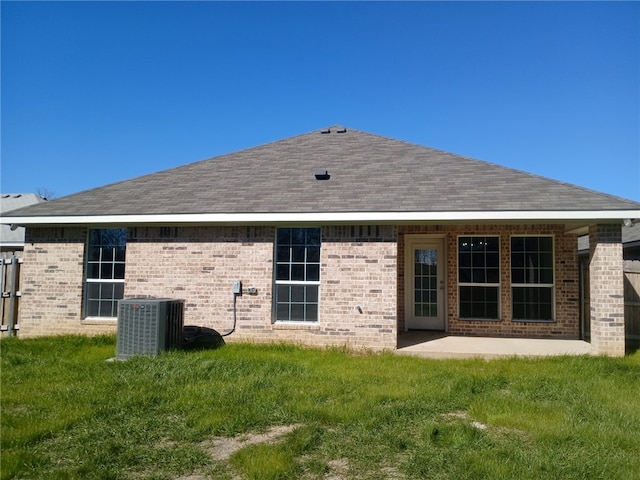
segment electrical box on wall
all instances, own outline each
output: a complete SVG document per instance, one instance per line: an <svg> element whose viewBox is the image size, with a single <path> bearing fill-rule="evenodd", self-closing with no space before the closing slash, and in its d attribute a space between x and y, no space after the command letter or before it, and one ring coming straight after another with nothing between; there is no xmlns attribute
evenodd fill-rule
<svg viewBox="0 0 640 480"><path fill-rule="evenodd" d="M242 293L242 284L240 280L234 280L232 283L232 293L237 295L241 295Z"/></svg>

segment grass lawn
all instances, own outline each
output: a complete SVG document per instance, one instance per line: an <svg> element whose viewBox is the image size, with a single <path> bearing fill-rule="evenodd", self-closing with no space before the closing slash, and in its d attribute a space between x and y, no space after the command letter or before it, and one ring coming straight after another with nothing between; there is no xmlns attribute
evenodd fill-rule
<svg viewBox="0 0 640 480"><path fill-rule="evenodd" d="M428 360L387 354L357 355L338 350L315 350L283 345L267 346L231 344L216 350L166 353L155 358L134 358L125 362L107 362L115 353L115 337L59 337L24 340L8 339L1 340L1 479L10 479L308 479L640 479L640 353L622 358L564 357L541 359L463 360Z"/></svg>

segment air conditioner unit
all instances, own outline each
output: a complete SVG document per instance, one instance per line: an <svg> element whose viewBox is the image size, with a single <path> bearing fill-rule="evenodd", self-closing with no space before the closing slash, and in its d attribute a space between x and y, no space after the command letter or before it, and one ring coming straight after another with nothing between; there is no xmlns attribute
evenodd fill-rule
<svg viewBox="0 0 640 480"><path fill-rule="evenodd" d="M163 351L173 348L180 348L182 341L184 300L157 298L134 298L120 300L118 306L118 315L116 357L122 360L136 355L154 356Z"/></svg>

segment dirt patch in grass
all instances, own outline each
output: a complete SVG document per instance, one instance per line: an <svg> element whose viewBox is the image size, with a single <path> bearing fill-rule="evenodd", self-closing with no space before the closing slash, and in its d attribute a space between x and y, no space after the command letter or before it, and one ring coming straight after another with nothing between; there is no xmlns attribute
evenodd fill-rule
<svg viewBox="0 0 640 480"><path fill-rule="evenodd" d="M469 424L475 429L483 431L489 429L489 426L480 422L474 420L469 416L467 412L461 411L455 411L439 415L440 417L447 420L454 419L460 419L470 423ZM490 429L494 432L504 434L514 434L524 438L529 438L530 436L527 432L516 428L497 427L493 427Z"/></svg>
<svg viewBox="0 0 640 480"><path fill-rule="evenodd" d="M324 475L323 480L344 480L361 478L351 465L348 458L339 458L328 462L327 466L329 471ZM403 480L406 478L396 467L388 466L383 466L379 471L383 478L390 480Z"/></svg>
<svg viewBox="0 0 640 480"><path fill-rule="evenodd" d="M441 414L441 417L445 418L455 418L468 419L468 415L467 412L461 411L456 411L452 412Z"/></svg>
<svg viewBox="0 0 640 480"><path fill-rule="evenodd" d="M227 460L236 452L248 446L264 443L272 443L301 425L287 425L285 426L275 426L263 433L249 433L234 437L215 437L209 440L203 442L199 445L216 461L222 461Z"/></svg>
<svg viewBox="0 0 640 480"><path fill-rule="evenodd" d="M285 435L291 432L301 425L293 425L275 426L262 433L247 433L233 437L214 437L200 443L199 446L215 461L227 461L235 453L246 447L254 445L275 442ZM193 473L176 478L176 480L207 480L209 477L198 472ZM237 477L232 475L232 479Z"/></svg>
<svg viewBox="0 0 640 480"><path fill-rule="evenodd" d="M333 460L328 463L330 473L324 477L327 480L343 480L348 475L349 471L349 460L344 458Z"/></svg>

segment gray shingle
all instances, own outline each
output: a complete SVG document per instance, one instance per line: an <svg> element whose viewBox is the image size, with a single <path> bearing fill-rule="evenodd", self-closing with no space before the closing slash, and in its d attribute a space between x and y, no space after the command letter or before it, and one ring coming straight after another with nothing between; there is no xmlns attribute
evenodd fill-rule
<svg viewBox="0 0 640 480"><path fill-rule="evenodd" d="M489 163L418 145L350 129L343 133L337 133L338 127L331 127L331 134L324 134L319 130L252 148L86 191L23 209L12 214L21 216L88 215L226 213L386 212L569 211L627 210L640 208L639 203ZM327 169L331 179L318 181L313 174L320 169Z"/></svg>

